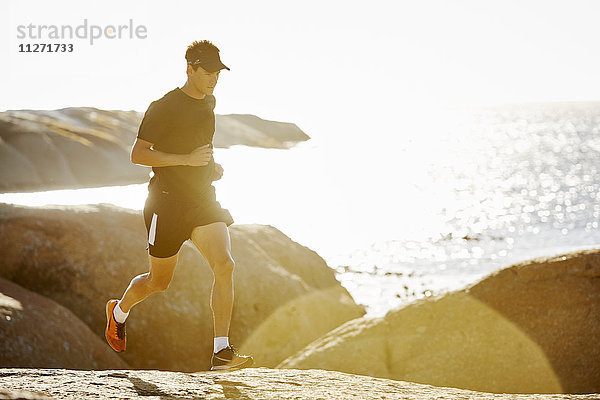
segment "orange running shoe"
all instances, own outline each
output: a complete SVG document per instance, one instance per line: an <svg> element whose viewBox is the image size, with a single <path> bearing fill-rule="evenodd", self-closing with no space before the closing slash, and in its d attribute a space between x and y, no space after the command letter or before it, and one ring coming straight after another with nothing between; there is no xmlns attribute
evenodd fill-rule
<svg viewBox="0 0 600 400"><path fill-rule="evenodd" d="M113 311L118 301L114 299L108 301L106 305L106 311L107 323L106 327L105 336L109 344L115 351L120 352L125 351L126 347L126 340L125 323L120 323L115 320Z"/></svg>

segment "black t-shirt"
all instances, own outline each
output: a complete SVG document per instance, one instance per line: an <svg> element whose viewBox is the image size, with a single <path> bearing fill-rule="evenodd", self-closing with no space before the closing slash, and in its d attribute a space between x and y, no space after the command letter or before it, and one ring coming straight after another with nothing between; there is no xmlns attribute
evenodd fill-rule
<svg viewBox="0 0 600 400"><path fill-rule="evenodd" d="M177 154L188 154L196 148L208 144L212 144L215 128L215 118L214 114L215 100L214 96L208 94L202 99L196 99L184 93L179 87L165 94L162 98L151 103L141 122L137 137L152 143L154 149L163 152ZM174 194L180 199L189 201L200 200L207 194L211 185L214 168L214 161L212 158L207 166L183 166L151 167L154 174L150 181L149 191L163 191Z"/></svg>

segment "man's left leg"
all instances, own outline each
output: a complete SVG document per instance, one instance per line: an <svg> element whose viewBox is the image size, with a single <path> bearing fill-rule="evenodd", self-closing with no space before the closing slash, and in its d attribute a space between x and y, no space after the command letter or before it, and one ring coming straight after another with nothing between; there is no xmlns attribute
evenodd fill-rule
<svg viewBox="0 0 600 400"><path fill-rule="evenodd" d="M213 314L215 343L212 370L251 366L253 358L237 354L228 342L229 330L232 313L234 295L233 274L235 263L231 255L230 237L227 225L222 221L194 228L191 234L191 239L207 261L213 272L214 278L210 304Z"/></svg>

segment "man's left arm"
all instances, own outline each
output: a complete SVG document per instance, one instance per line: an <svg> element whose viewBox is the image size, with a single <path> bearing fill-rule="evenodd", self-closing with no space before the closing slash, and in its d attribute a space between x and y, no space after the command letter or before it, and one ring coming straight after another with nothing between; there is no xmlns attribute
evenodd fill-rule
<svg viewBox="0 0 600 400"><path fill-rule="evenodd" d="M216 181L220 179L223 175L223 167L219 164L215 162L214 163L214 168L212 176L212 181Z"/></svg>

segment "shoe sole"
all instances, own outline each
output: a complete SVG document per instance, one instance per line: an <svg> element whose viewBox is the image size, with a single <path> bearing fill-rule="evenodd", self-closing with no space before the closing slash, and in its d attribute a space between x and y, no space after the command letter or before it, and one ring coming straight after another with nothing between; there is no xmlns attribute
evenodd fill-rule
<svg viewBox="0 0 600 400"><path fill-rule="evenodd" d="M210 370L214 371L235 370L249 367L254 364L253 363L253 359L251 358L242 363L234 366L229 365L219 366L212 366Z"/></svg>
<svg viewBox="0 0 600 400"><path fill-rule="evenodd" d="M110 314L109 307L111 303L112 300L111 300L106 303L106 308L105 306L107 321L105 331L105 337L109 345L114 351L118 352L122 352L125 350L118 350L114 349L110 343L108 336L108 333L110 321Z"/></svg>

